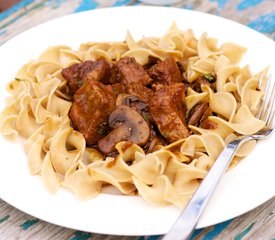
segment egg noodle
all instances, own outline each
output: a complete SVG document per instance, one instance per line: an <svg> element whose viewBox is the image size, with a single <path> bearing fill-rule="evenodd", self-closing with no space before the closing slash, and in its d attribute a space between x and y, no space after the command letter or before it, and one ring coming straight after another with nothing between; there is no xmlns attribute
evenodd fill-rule
<svg viewBox="0 0 275 240"><path fill-rule="evenodd" d="M237 65L246 51L245 48L233 43L225 43L218 47L217 39L208 37L206 32L197 40L192 30L181 31L174 22L165 35L160 38L152 37L144 37L136 42L128 32L124 42L90 42L81 44L78 50L73 50L67 46L59 46L49 47L39 58L24 65L17 73L15 79L8 84L7 88L11 96L6 100L7 104L1 115L0 122L0 130L3 136L23 136L26 140L24 144L31 175L41 175L43 181L50 192L55 193L60 186L70 189L80 198L96 197L105 185L112 185L123 194L130 195L138 194L152 204L160 206L170 204L183 208L227 143L239 135L253 134L262 128L266 124L254 117L263 94L258 88L258 83L260 76L265 75L263 84L265 84L267 69L253 75L248 66L241 67ZM163 60L170 56L177 60L181 59L187 61L187 81L192 82L199 76L206 74L216 75L216 92L206 85L201 86L201 94L189 88L185 97L187 113L199 102L207 102L215 116L210 116L209 120L217 125L216 129L205 129L193 126L189 126L194 134L186 138L160 148L155 152L146 154L140 146L133 144L126 149L122 146L126 143L121 141L115 146L119 154L115 157L108 157L104 159L101 153L95 149L87 146L83 135L71 127L68 115L72 103L68 94L68 86L61 73L61 69L87 60L95 60L102 57L110 61L118 60L125 56L134 57L139 64L143 65L148 63L148 57L152 56ZM241 146L231 164L231 168L251 152L257 142L251 141Z"/></svg>

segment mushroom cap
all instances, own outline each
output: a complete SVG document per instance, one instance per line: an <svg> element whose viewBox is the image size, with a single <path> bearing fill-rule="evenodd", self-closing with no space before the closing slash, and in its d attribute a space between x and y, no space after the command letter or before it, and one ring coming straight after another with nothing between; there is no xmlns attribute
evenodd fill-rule
<svg viewBox="0 0 275 240"><path fill-rule="evenodd" d="M121 93L123 94L119 94L117 97L116 102L117 107L119 105L128 105L126 104L125 103L125 99L126 99L131 96L132 96L132 95L124 93Z"/></svg>
<svg viewBox="0 0 275 240"><path fill-rule="evenodd" d="M111 114L109 118L109 126L115 130L110 132L107 136L100 140L98 143L99 148L103 153L108 154L115 150L116 143L123 141L130 141L138 145L144 145L148 141L150 134L150 127L140 114L136 111L127 106L123 105L119 105Z"/></svg>
<svg viewBox="0 0 275 240"><path fill-rule="evenodd" d="M130 140L137 144L145 144L150 134L150 129L147 123L146 122L138 112L127 106L124 105L120 105L116 107L116 108L111 114L109 118L109 126L112 128L116 128L117 124L123 126L123 128L127 128L127 131L130 131Z"/></svg>
<svg viewBox="0 0 275 240"><path fill-rule="evenodd" d="M117 97L116 104L117 105L125 105L138 112L147 122L151 122L153 121L150 113L149 106L146 102L142 101L139 97L135 95L125 94L121 94Z"/></svg>

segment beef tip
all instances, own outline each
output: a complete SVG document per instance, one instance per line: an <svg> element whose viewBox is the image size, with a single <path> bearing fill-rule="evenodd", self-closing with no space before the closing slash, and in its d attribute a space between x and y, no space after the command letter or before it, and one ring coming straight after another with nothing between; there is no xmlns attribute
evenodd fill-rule
<svg viewBox="0 0 275 240"><path fill-rule="evenodd" d="M97 144L98 140L107 135L109 131L108 119L110 114L115 108L115 104L116 98L111 86L106 86L99 82L93 80L89 80L84 83L76 92L73 98L73 102L69 114L72 124L74 128L82 133L88 145Z"/></svg>
<svg viewBox="0 0 275 240"><path fill-rule="evenodd" d="M182 61L178 61L176 62L178 67L181 74L181 75L185 73L185 71L184 66Z"/></svg>
<svg viewBox="0 0 275 240"><path fill-rule="evenodd" d="M107 83L114 85L112 84L117 84L121 82L121 76L118 68L116 63L112 63L111 70L111 74L109 80L109 82Z"/></svg>
<svg viewBox="0 0 275 240"><path fill-rule="evenodd" d="M201 87L201 85L206 85L210 87L215 93L216 91L216 77L210 74L206 74L204 75L199 77L193 81L190 85L191 88L195 91L199 93L201 93L202 92Z"/></svg>
<svg viewBox="0 0 275 240"><path fill-rule="evenodd" d="M133 57L124 57L118 61L117 65L120 77L121 77L121 83L125 92L131 95L135 95L140 97L140 99L146 102L150 97L151 91L149 88L145 87L153 81L150 77L140 64L139 65Z"/></svg>
<svg viewBox="0 0 275 240"><path fill-rule="evenodd" d="M149 55L148 58L148 63L143 66L146 70L148 70L156 64L160 62L161 60L158 58L154 56Z"/></svg>
<svg viewBox="0 0 275 240"><path fill-rule="evenodd" d="M174 59L171 57L167 58L165 60L158 63L151 68L150 68L148 72L150 76L154 81L155 84L169 85L182 82L182 75L178 66Z"/></svg>
<svg viewBox="0 0 275 240"><path fill-rule="evenodd" d="M104 59L99 59L95 61L94 61L92 65L91 69L84 77L84 82L88 80L93 80L98 81L104 84L109 84L109 80L111 75L111 64L109 63Z"/></svg>
<svg viewBox="0 0 275 240"><path fill-rule="evenodd" d="M93 80L102 82L103 84L107 84L109 83L109 79L112 73L111 68L112 70L110 63L103 59L98 59L100 60L93 61L89 60L82 63L75 64L67 68L62 69L62 75L68 82L71 92L72 95L83 85L85 81L89 80Z"/></svg>
<svg viewBox="0 0 275 240"><path fill-rule="evenodd" d="M214 129L217 127L215 123L214 123L209 120L208 119L209 116L212 116L212 112L209 106L208 107L208 103L202 102L200 102L192 108L189 114L189 116L188 125L199 126L206 129Z"/></svg>
<svg viewBox="0 0 275 240"><path fill-rule="evenodd" d="M112 88L115 95L118 96L124 93L124 91L122 85L119 83L115 83L111 85Z"/></svg>
<svg viewBox="0 0 275 240"><path fill-rule="evenodd" d="M93 61L85 61L87 62L71 65L70 67L64 68L63 68L61 73L65 80L67 80L68 84L70 88L71 93L74 94L83 84L83 79L86 74L91 70L91 67L93 63Z"/></svg>
<svg viewBox="0 0 275 240"><path fill-rule="evenodd" d="M151 98L149 103L150 111L154 121L157 126L159 131L164 138L169 142L173 142L186 137L190 135L185 122L186 106L184 101L185 89L185 85L181 83L177 83L169 86L157 86L156 90L154 94Z"/></svg>

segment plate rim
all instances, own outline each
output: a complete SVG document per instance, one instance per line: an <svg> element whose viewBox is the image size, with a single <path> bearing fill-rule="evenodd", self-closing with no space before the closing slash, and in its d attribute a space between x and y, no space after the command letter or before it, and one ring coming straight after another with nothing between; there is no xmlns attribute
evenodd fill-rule
<svg viewBox="0 0 275 240"><path fill-rule="evenodd" d="M57 18L51 20L30 28L27 30L17 35L0 46L0 54L3 48L10 45L15 41L15 42L23 36L28 34L36 29L40 29L43 24L44 26L63 19L67 19L69 17L76 16L77 19L81 15L85 15L95 11L99 12L114 11L120 11L120 10L124 11L135 8L135 12L139 8L141 12L141 10L150 8L151 9L156 9L153 11L157 11L159 9L167 9L164 11L179 11L188 12L194 14L198 14L202 16L209 17L216 19L222 19L223 21L227 21L231 24L238 25L242 27L253 32L253 34L258 34L266 40L270 40L273 45L275 46L274 42L270 39L262 34L239 23L235 22L234 21L210 14L196 11L192 10L176 8L171 7L151 6L124 6L120 7L113 8L115 7L97 9L76 13L75 13ZM16 208L28 214L35 216L35 214L27 212L23 209L13 205L12 202L7 202L11 205ZM139 235L152 235L164 233L160 231L159 233L153 232L154 233L138 234ZM41 219L54 224L58 225L63 226L47 219L43 219L43 217L38 217ZM199 222L198 228L208 227L214 223L210 223L209 225L202 225L201 226ZM70 226L64 226L70 228L86 231L90 231L86 229L81 229ZM99 233L117 235L122 235L115 232L109 233L101 232L97 232ZM238 216L248 211L246 209L245 211L237 215ZM261 203L261 204L273 197L271 195L270 198ZM0 197L5 201L5 198ZM230 219L226 219L222 221L229 220ZM137 235L136 233L132 235ZM102 195L104 196L104 192ZM233 218L237 216L233 216ZM259 205L255 206L256 207ZM95 232L97 231L92 231Z"/></svg>

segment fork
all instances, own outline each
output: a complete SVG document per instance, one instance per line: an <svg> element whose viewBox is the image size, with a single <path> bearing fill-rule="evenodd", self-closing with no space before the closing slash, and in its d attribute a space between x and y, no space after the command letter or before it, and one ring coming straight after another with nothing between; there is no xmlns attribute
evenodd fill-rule
<svg viewBox="0 0 275 240"><path fill-rule="evenodd" d="M196 191L185 208L180 215L172 227L161 239L164 240L186 240L190 238L199 220L202 213L206 206L220 179L225 172L239 147L244 143L250 140L261 140L269 137L273 132L275 124L274 119L275 112L274 108L275 100L275 83L271 81L271 75L269 75L267 81L265 89L264 88L265 93L261 102L258 113L256 117L265 122L265 127L253 135L241 136L227 144L225 148L221 153ZM261 89L263 82L263 74L259 80L259 88Z"/></svg>

